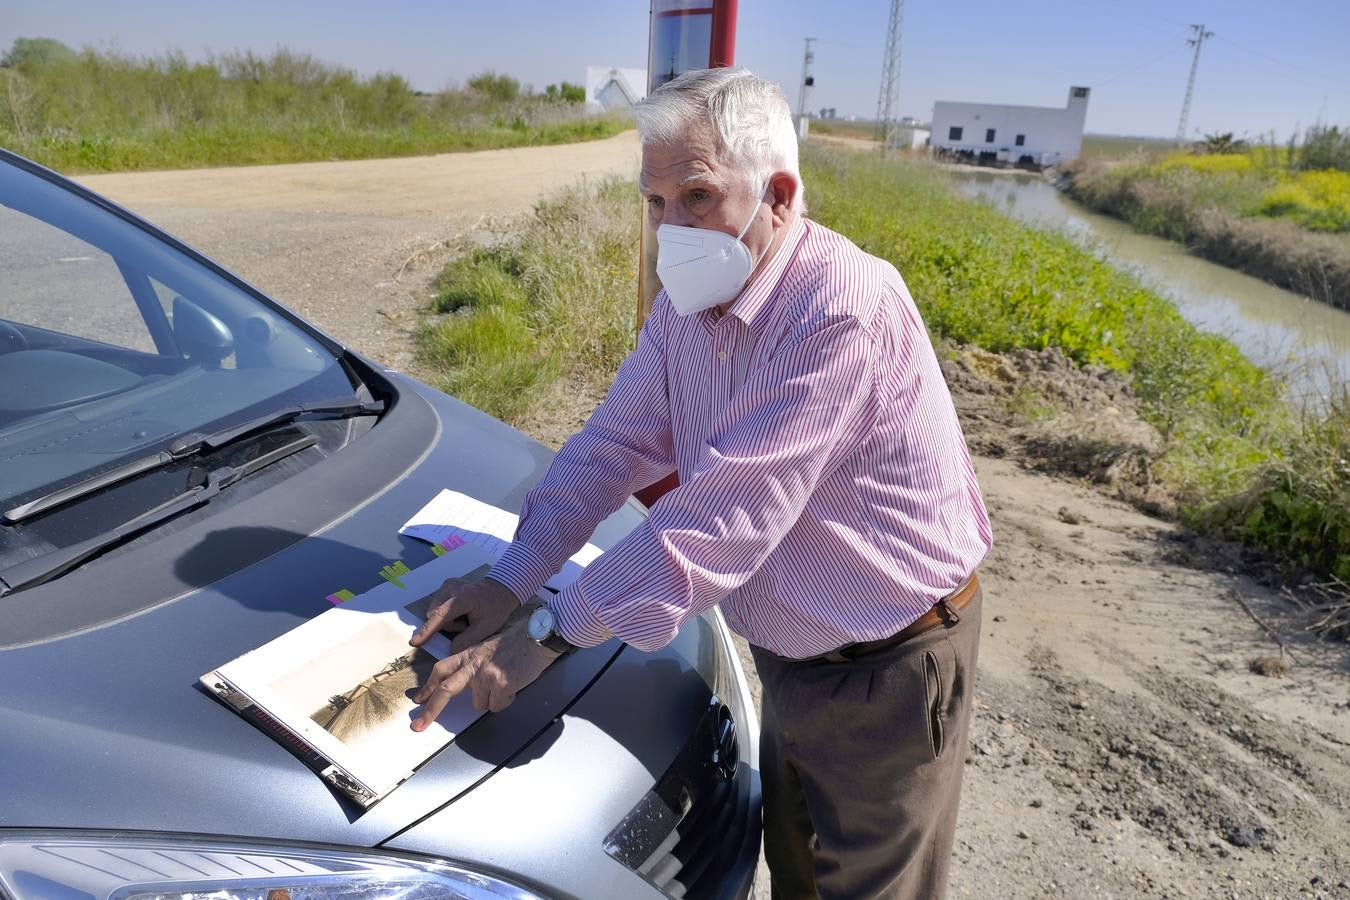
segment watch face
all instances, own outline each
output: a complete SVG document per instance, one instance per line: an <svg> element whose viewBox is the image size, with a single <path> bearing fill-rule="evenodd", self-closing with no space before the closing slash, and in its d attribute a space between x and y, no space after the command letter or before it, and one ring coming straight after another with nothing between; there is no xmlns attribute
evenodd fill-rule
<svg viewBox="0 0 1350 900"><path fill-rule="evenodd" d="M539 607L532 612L527 623L527 632L530 638L536 641L541 641L545 639L553 632L554 618L551 610L546 607Z"/></svg>

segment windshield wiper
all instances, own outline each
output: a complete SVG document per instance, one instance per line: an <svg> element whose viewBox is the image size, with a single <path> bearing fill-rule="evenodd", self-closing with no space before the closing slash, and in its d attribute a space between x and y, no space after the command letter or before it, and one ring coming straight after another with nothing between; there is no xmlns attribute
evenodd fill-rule
<svg viewBox="0 0 1350 900"><path fill-rule="evenodd" d="M353 398L342 398L329 401L293 404L211 433L192 432L179 436L165 449L137 459L111 470L75 483L6 511L2 517L4 523L12 525L130 478L206 451L217 450L256 431L288 422L305 415L319 415L343 418L381 413L384 409L384 401L363 401Z"/></svg>
<svg viewBox="0 0 1350 900"><path fill-rule="evenodd" d="M266 413L241 423L210 433L192 432L179 436L169 446L166 452L178 459L208 450L215 450L257 430L289 422L303 415L320 415L343 418L383 413L385 405L383 401L362 401L352 397L337 400L312 403L296 404Z"/></svg>
<svg viewBox="0 0 1350 900"><path fill-rule="evenodd" d="M102 552L178 515L200 506L243 478L318 443L315 435L305 435L239 466L223 466L206 472L204 477L183 492L161 504L97 536L25 561L0 571L0 597L19 590L36 586L58 577Z"/></svg>

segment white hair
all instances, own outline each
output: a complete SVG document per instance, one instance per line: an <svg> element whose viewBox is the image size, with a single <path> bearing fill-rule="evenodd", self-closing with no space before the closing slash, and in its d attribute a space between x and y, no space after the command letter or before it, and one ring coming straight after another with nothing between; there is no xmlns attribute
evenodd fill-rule
<svg viewBox="0 0 1350 900"><path fill-rule="evenodd" d="M749 179L748 190L765 184L774 171L788 171L798 183L793 209L803 210L803 189L799 170L797 137L790 109L780 85L737 66L687 71L662 85L633 107L641 144L676 144L685 140L690 127L709 127L718 153Z"/></svg>

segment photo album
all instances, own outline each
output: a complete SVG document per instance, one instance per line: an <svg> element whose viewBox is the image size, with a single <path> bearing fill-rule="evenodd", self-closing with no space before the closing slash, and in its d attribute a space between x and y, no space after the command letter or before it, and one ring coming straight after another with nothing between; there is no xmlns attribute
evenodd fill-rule
<svg viewBox="0 0 1350 900"><path fill-rule="evenodd" d="M299 757L327 783L366 809L386 795L484 713L473 709L468 691L453 699L432 725L418 734L409 727L419 706L409 698L439 660L450 654L451 641L440 633L416 649L407 641L427 616L423 598L449 578L481 576L509 542L517 517L446 490L401 528L401 533L430 542L439 556L411 570L400 562L383 570L385 582L357 596L344 591L328 598L337 604L309 621L202 676L200 682L211 693ZM600 552L590 546L580 557L588 561Z"/></svg>

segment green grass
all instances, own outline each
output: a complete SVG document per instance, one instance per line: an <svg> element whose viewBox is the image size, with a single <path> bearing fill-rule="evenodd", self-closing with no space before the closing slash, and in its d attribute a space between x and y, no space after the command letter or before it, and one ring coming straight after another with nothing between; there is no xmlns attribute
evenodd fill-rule
<svg viewBox="0 0 1350 900"><path fill-rule="evenodd" d="M1264 547L1289 566L1350 579L1350 396L1334 401L1330 413L1299 412L1286 405L1278 381L1245 359L1228 340L1197 331L1164 299L1062 235L1031 229L952 191L936 167L809 145L803 149L803 173L814 218L848 236L866 250L894 262L905 277L934 338L974 344L995 352L1058 346L1080 364L1099 363L1129 374L1145 415L1163 433L1166 448L1155 468L1181 500L1186 521L1198 528ZM632 343L631 323L636 279L638 207L632 183L612 181L544 203L518 234L496 248L475 251L451 264L441 276L436 306L444 315L422 332L423 359L444 373L442 387L517 425L529 420L577 383L603 389ZM1027 395L1010 401L1030 418L1053 414Z"/></svg>
<svg viewBox="0 0 1350 900"><path fill-rule="evenodd" d="M434 309L442 315L424 327L418 340L422 361L441 373L439 387L512 424L523 425L543 414L569 392L601 393L633 343L640 205L633 182L611 179L595 185L580 185L542 202L516 235L498 246L470 251L447 266L438 279Z"/></svg>
<svg viewBox="0 0 1350 900"><path fill-rule="evenodd" d="M469 86L420 95L398 74L383 73L367 78L283 49L265 57L239 52L192 63L180 54L142 58L90 50L24 59L0 71L0 144L50 167L71 173L386 157L570 142L608 137L633 126L627 117L588 115L583 105L552 96L522 93L515 79L490 73L471 78Z"/></svg>
<svg viewBox="0 0 1350 900"><path fill-rule="evenodd" d="M1176 141L1162 138L1084 134L1080 153L1083 159L1108 160L1119 159L1132 156L1146 158L1159 158L1176 149Z"/></svg>

